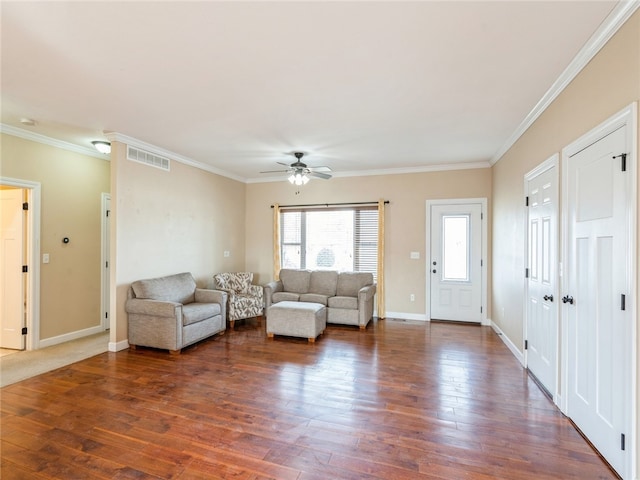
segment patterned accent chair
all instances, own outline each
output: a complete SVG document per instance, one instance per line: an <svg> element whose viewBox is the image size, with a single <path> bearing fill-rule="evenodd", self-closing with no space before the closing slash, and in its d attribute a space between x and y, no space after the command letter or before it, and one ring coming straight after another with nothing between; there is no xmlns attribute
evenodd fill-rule
<svg viewBox="0 0 640 480"><path fill-rule="evenodd" d="M240 272L236 273L222 273L214 275L215 287L228 293L227 318L232 330L236 320L251 318L263 315L264 303L264 294L262 286L252 285L253 273L249 272Z"/></svg>

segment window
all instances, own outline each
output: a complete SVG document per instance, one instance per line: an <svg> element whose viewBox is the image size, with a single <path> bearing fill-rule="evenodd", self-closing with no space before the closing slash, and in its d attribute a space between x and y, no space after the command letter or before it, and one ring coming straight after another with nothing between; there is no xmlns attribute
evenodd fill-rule
<svg viewBox="0 0 640 480"><path fill-rule="evenodd" d="M358 271L372 273L375 280L377 276L378 234L378 207L365 207L333 208L282 209L280 214L281 268L296 268L316 270Z"/></svg>

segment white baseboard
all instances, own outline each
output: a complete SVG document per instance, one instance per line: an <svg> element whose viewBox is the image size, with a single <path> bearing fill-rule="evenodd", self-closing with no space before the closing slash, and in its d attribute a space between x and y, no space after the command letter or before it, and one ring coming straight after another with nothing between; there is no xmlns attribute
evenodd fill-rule
<svg viewBox="0 0 640 480"><path fill-rule="evenodd" d="M431 320L424 314L416 314L396 312L386 312L385 318L394 318L408 320L427 321Z"/></svg>
<svg viewBox="0 0 640 480"><path fill-rule="evenodd" d="M513 343L502 331L494 322L491 322L491 326L497 334L509 349L512 353L518 360L523 367L524 365L524 359L523 355Z"/></svg>
<svg viewBox="0 0 640 480"><path fill-rule="evenodd" d="M116 352L128 349L129 345L128 340L123 340L119 342L109 342L108 347L108 351L112 352Z"/></svg>
<svg viewBox="0 0 640 480"><path fill-rule="evenodd" d="M491 319L487 318L483 320L482 319L481 325L486 326L491 326L493 325L493 321Z"/></svg>
<svg viewBox="0 0 640 480"><path fill-rule="evenodd" d="M97 326L86 329L76 331L65 334L59 336L42 339L38 342L38 348L44 348L73 340L100 333L104 332L103 326Z"/></svg>

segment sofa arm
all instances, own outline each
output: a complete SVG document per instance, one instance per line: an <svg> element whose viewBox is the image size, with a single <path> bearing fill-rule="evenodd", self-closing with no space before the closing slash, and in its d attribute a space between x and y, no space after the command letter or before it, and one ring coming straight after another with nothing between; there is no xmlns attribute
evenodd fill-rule
<svg viewBox="0 0 640 480"><path fill-rule="evenodd" d="M206 289L196 288L195 293L195 302L202 303L226 303L228 292L220 289L215 290L213 289Z"/></svg>
<svg viewBox="0 0 640 480"><path fill-rule="evenodd" d="M126 301L125 306L125 310L129 313L162 317L176 318L178 311L182 306L182 304L168 301L161 301L146 299L131 298Z"/></svg>
<svg viewBox="0 0 640 480"><path fill-rule="evenodd" d="M376 284L372 284L361 288L358 293L358 297L359 301L367 301L373 298L376 292Z"/></svg>
<svg viewBox="0 0 640 480"><path fill-rule="evenodd" d="M196 288L195 293L195 301L199 303L216 303L220 304L222 318L226 319L227 300L229 295L226 291L221 290L205 289Z"/></svg>
<svg viewBox="0 0 640 480"><path fill-rule="evenodd" d="M256 297L260 299L260 301L263 301L264 295L264 289L262 286L256 285L250 285L249 287L248 294L254 297Z"/></svg>
<svg viewBox="0 0 640 480"><path fill-rule="evenodd" d="M264 294L265 312L272 304L272 297L273 293L279 292L283 291L283 284L281 280L280 280L270 282L264 286Z"/></svg>

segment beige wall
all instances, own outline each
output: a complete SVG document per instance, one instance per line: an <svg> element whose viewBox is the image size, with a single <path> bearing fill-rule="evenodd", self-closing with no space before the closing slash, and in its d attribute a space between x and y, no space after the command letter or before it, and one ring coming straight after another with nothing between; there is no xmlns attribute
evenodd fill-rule
<svg viewBox="0 0 640 480"><path fill-rule="evenodd" d="M109 192L110 165L107 161L15 137L10 135L2 134L0 148L2 161L0 174L5 177L41 183L41 253L50 253L50 264L40 264L40 340L51 338L101 325L100 303L101 289L101 194ZM62 243L62 237L69 237L71 241L66 245Z"/></svg>
<svg viewBox="0 0 640 480"><path fill-rule="evenodd" d="M494 320L513 343L522 351L523 345L524 259L524 175L537 165L607 119L631 103L640 100L640 12L637 12L619 31L507 153L500 160L493 168L493 216L494 220L493 235L493 302ZM635 458L640 459L640 444ZM640 298L637 291L635 297Z"/></svg>
<svg viewBox="0 0 640 480"><path fill-rule="evenodd" d="M257 273L258 282L264 284L273 279L272 254L272 204L277 203L282 205L295 204L377 201L381 198L391 201L386 208L385 234L385 263L386 311L424 316L426 307L425 291L426 287L426 246L425 210L426 200L454 198L487 198L491 209L491 169L465 170L379 176L334 178L329 181L314 179L304 186L296 188L284 180L280 182L252 184L247 185L246 252L246 269ZM409 259L412 251L420 252L420 260ZM415 293L415 302L410 302L409 293Z"/></svg>
<svg viewBox="0 0 640 480"><path fill-rule="evenodd" d="M209 288L213 287L213 274L224 271L242 271L245 264L245 184L173 161L169 172L135 162L126 159L126 145L113 142L112 159L113 227L111 233L112 256L116 261L112 274L112 311L116 313L111 334L111 342L122 342L127 339L127 323L124 304L128 287L134 280L189 271L194 275L198 286ZM222 254L225 250L231 253L226 259Z"/></svg>

